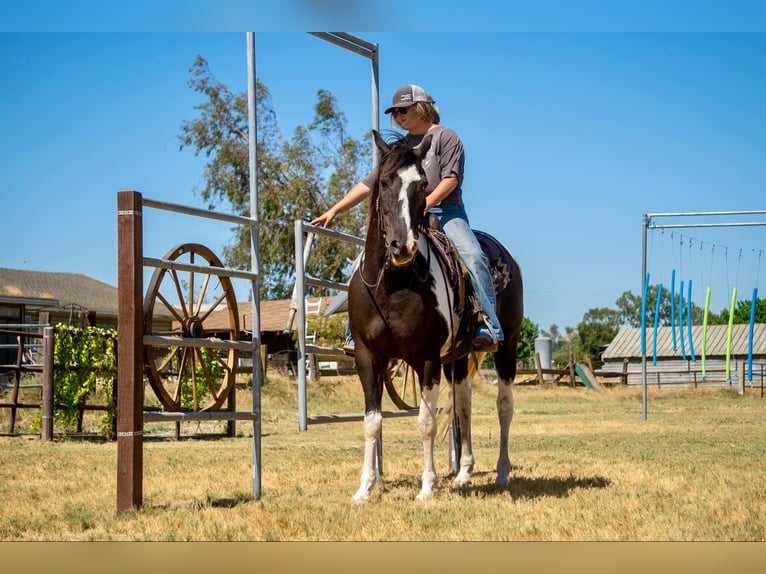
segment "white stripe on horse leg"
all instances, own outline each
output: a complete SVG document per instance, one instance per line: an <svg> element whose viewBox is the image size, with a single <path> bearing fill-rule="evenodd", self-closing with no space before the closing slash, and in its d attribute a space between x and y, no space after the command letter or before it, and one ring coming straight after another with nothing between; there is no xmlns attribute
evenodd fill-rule
<svg viewBox="0 0 766 574"><path fill-rule="evenodd" d="M439 390L439 384L434 384L430 390L425 388L422 390L420 407L418 417L418 425L423 443L424 457L424 469L422 477L422 485L420 493L416 496L417 500L423 501L433 497L433 487L436 481L437 477L435 470L433 454L435 437L437 432L436 413Z"/></svg>
<svg viewBox="0 0 766 574"><path fill-rule="evenodd" d="M459 384L455 383L453 392L455 399L454 407L459 419L461 443L461 450L460 469L456 478L453 484L453 488L458 489L467 486L471 480L471 475L474 465L474 457L472 453L471 428L471 392L470 381L464 379Z"/></svg>
<svg viewBox="0 0 766 574"><path fill-rule="evenodd" d="M365 447L364 460L359 489L353 496L354 502L365 502L369 501L371 491L376 481L375 463L376 451L382 425L382 415L379 411L367 412L364 419Z"/></svg>
<svg viewBox="0 0 766 574"><path fill-rule="evenodd" d="M499 380L497 385L498 391L497 401L496 401L500 431L500 443L499 454L497 464L497 472L496 485L507 486L509 485L508 475L511 470L511 465L508 454L509 442L509 430L514 412L513 389L513 383Z"/></svg>

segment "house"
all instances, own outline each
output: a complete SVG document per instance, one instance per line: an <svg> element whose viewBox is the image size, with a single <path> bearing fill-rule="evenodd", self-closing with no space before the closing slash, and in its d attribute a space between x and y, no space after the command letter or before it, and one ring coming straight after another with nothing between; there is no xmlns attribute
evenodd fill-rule
<svg viewBox="0 0 766 574"><path fill-rule="evenodd" d="M696 325L691 328L692 333L690 346L687 327L683 327L683 340L677 326L675 330L675 346L672 327L658 327L656 338L653 328L646 328L645 346L648 382L703 382L727 382L726 362L728 335L728 325L709 325L706 332L704 354L704 376L703 371L703 326ZM602 354L603 366L600 371L609 373L628 372L628 384L641 384L642 377L641 328L626 328L621 329ZM749 324L734 324L731 330L730 375L733 379L748 359L748 350L750 342ZM754 377L766 372L766 324L756 324L753 331L752 346Z"/></svg>
<svg viewBox="0 0 766 574"><path fill-rule="evenodd" d="M118 304L117 288L81 274L60 272L45 272L0 268L0 323L12 331L14 325L53 325L60 323L79 325L83 322L105 328L117 328ZM10 364L16 361L16 336L0 335L0 364Z"/></svg>
<svg viewBox="0 0 766 574"><path fill-rule="evenodd" d="M259 305L260 317L261 345L267 349L269 365L279 370L294 371L297 364L297 345L295 337L297 330L297 315L291 320L291 299L261 301ZM204 324L205 336L212 336L227 329L229 324L228 309L222 306L210 314ZM252 336L252 326L253 322L252 301L237 302L237 307L241 340L249 340ZM324 314L332 303L332 298L322 297L311 297L306 300L306 314ZM240 358L247 358L241 353Z"/></svg>

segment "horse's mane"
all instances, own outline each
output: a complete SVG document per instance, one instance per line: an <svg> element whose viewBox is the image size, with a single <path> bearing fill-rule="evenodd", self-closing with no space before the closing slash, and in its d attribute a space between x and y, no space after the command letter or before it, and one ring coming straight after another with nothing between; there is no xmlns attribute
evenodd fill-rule
<svg viewBox="0 0 766 574"><path fill-rule="evenodd" d="M391 149L381 158L379 172L381 177L389 177L405 163L413 163L415 159L413 148L406 140L406 136L398 134L394 134L394 139L388 143Z"/></svg>

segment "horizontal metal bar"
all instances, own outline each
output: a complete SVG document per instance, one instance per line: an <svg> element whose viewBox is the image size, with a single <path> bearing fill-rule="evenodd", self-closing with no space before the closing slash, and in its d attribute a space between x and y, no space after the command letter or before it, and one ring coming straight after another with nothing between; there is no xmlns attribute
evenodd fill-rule
<svg viewBox="0 0 766 574"><path fill-rule="evenodd" d="M750 210L746 211L726 211L704 212L676 212L654 213L649 213L645 216L651 218L656 217L671 217L694 216L723 216L746 215L766 215L766 210Z"/></svg>
<svg viewBox="0 0 766 574"><path fill-rule="evenodd" d="M143 423L171 422L198 421L220 421L243 420L250 420L254 421L259 419L258 413L248 412L216 411L196 411L192 412L165 412L143 413Z"/></svg>
<svg viewBox="0 0 766 574"><path fill-rule="evenodd" d="M348 357L343 350L339 348L328 347L324 347L311 344L305 344L305 350L306 354L311 354L319 356L337 356Z"/></svg>
<svg viewBox="0 0 766 574"><path fill-rule="evenodd" d="M215 211L162 201L154 199L143 197L142 202L143 206L179 213L191 215L253 227L258 227L258 221L248 217L218 212Z"/></svg>
<svg viewBox="0 0 766 574"><path fill-rule="evenodd" d="M307 424L325 424L339 422L348 422L363 421L365 416L364 414L347 414L343 415L320 415L307 417ZM382 411L383 418L397 418L417 415L419 411L418 409L412 409L408 410L388 411Z"/></svg>
<svg viewBox="0 0 766 574"><path fill-rule="evenodd" d="M258 274L246 271L208 265L200 265L154 258L144 257L142 263L146 266L158 268L203 273L226 277L231 277L254 280L258 278Z"/></svg>
<svg viewBox="0 0 766 574"><path fill-rule="evenodd" d="M319 226L315 226L305 221L301 221L301 227L304 232L307 230L313 233L344 240L360 245L364 245L364 239L358 237L350 234Z"/></svg>
<svg viewBox="0 0 766 574"><path fill-rule="evenodd" d="M257 346L251 341L236 341L216 339L171 337L154 335L143 335L143 345L158 347L189 347L202 348L235 349L251 351Z"/></svg>
<svg viewBox="0 0 766 574"><path fill-rule="evenodd" d="M329 33L323 32L308 32L312 35L346 49L355 53L374 60L377 56L377 45L365 41L346 33L336 32Z"/></svg>
<svg viewBox="0 0 766 574"><path fill-rule="evenodd" d="M646 226L650 229L666 229L689 228L702 228L725 227L745 227L766 226L766 221L762 222L747 222L711 223L685 224L658 224L650 223Z"/></svg>
<svg viewBox="0 0 766 574"><path fill-rule="evenodd" d="M304 277L304 284L314 286L345 291L347 291L349 287L348 283L343 283L329 280L325 280L310 276L306 275Z"/></svg>

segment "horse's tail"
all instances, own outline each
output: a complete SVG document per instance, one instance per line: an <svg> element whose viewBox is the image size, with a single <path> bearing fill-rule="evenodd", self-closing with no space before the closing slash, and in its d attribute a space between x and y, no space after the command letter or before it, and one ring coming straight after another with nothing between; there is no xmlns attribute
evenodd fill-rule
<svg viewBox="0 0 766 574"><path fill-rule="evenodd" d="M438 435L442 441L446 439L452 421L454 416L454 397L452 385L451 384L447 402L437 415L437 423ZM476 351L468 354L468 372L466 377L465 384L470 384L473 379L478 372L487 352Z"/></svg>

